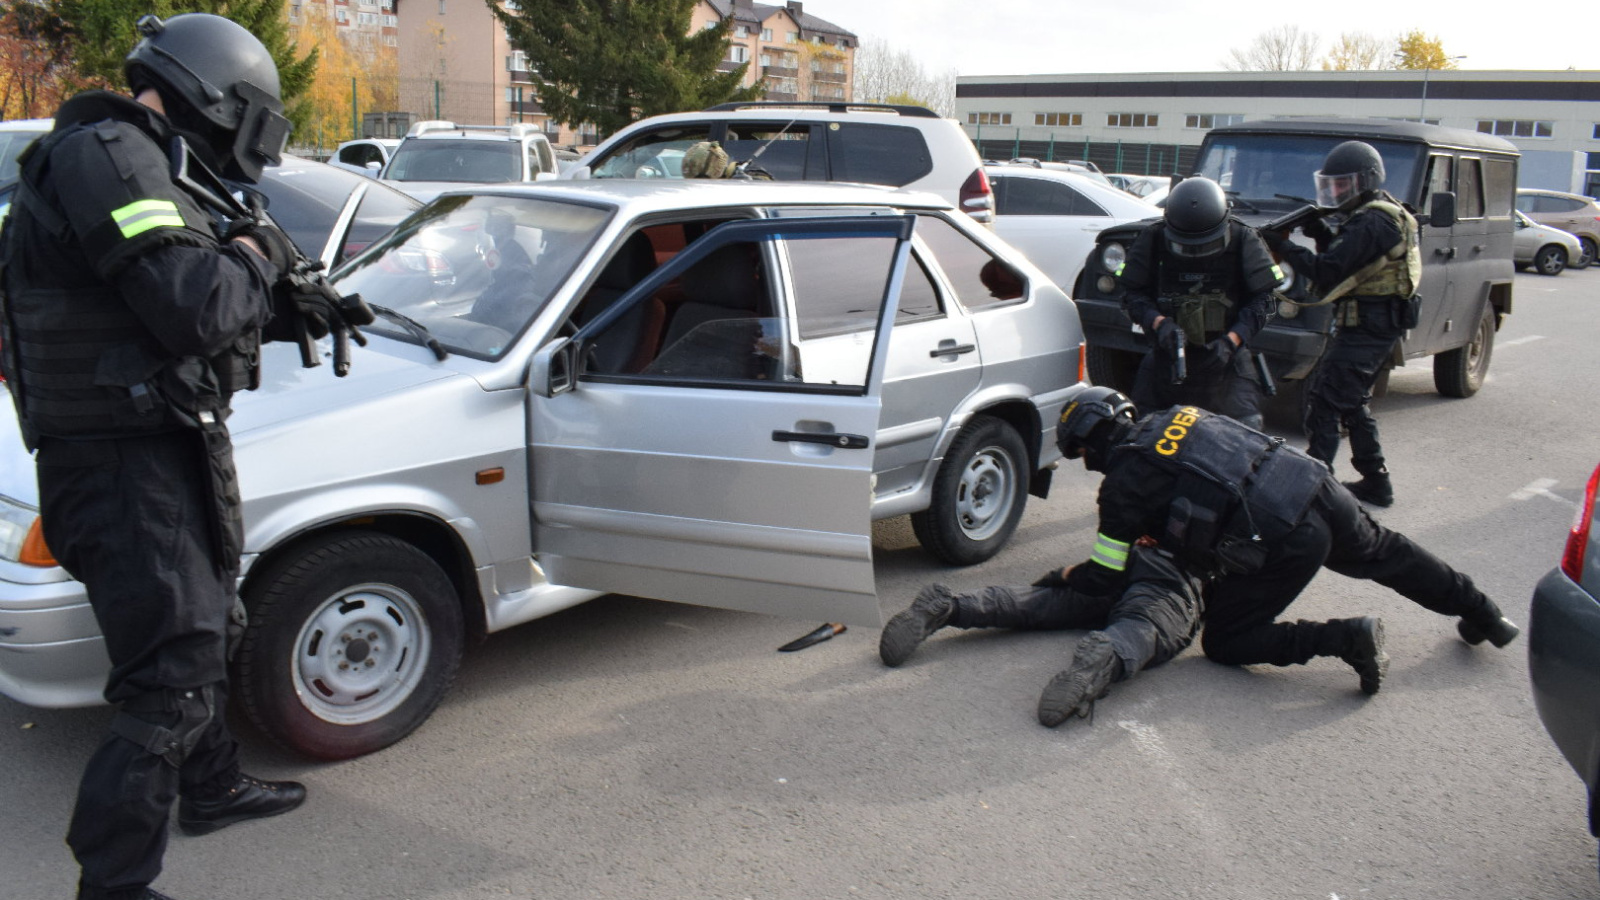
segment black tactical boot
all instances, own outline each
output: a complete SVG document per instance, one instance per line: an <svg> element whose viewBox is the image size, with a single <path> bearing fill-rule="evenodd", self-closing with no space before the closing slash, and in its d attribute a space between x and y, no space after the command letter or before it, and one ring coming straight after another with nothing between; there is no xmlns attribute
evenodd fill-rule
<svg viewBox="0 0 1600 900"><path fill-rule="evenodd" d="M1520 632L1519 627L1502 615L1497 608L1491 608L1490 615L1470 620L1464 616L1458 621L1457 630L1463 640L1472 645L1478 645L1487 640L1498 648L1503 648L1518 636Z"/></svg>
<svg viewBox="0 0 1600 900"><path fill-rule="evenodd" d="M1388 507L1392 505L1394 498L1389 472L1384 468L1375 473L1363 475L1360 481L1340 483L1360 501L1379 507Z"/></svg>
<svg viewBox="0 0 1600 900"><path fill-rule="evenodd" d="M1041 694L1038 706L1038 718L1042 725L1054 728L1073 716L1084 717L1092 715L1094 702L1108 694L1109 685L1123 673L1123 661L1115 654L1110 638L1102 632L1095 631L1084 637L1076 646L1071 666L1054 677Z"/></svg>
<svg viewBox="0 0 1600 900"><path fill-rule="evenodd" d="M293 810L305 800L306 790L302 784L290 781L273 782L260 780L240 773L237 783L218 797L199 799L186 795L180 799L178 821L181 832L190 835L204 835L241 821L278 815Z"/></svg>
<svg viewBox="0 0 1600 900"><path fill-rule="evenodd" d="M1360 677L1360 687L1363 693L1373 695L1379 691L1389 664L1389 658L1383 649L1384 633L1382 621L1374 616L1344 620L1341 624L1347 629L1348 641L1346 648L1339 656L1344 661L1352 666Z"/></svg>
<svg viewBox="0 0 1600 900"><path fill-rule="evenodd" d="M172 900L174 899L151 888L146 888L146 893L139 900Z"/></svg>
<svg viewBox="0 0 1600 900"><path fill-rule="evenodd" d="M896 667L902 664L927 637L947 623L955 609L954 594L943 584L931 584L922 589L908 608L894 615L885 626L880 637L880 657L887 666Z"/></svg>

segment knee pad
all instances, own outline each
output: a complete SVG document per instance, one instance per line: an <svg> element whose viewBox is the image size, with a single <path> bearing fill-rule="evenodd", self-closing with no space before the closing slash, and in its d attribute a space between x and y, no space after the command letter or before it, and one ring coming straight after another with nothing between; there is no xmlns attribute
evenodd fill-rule
<svg viewBox="0 0 1600 900"><path fill-rule="evenodd" d="M215 716L215 688L209 685L198 688L166 690L122 703L111 723L111 731L178 769L198 744L200 738Z"/></svg>

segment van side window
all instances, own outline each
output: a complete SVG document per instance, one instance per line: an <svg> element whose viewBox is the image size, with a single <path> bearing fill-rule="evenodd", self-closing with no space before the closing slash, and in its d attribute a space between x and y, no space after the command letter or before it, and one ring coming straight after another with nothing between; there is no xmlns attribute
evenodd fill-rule
<svg viewBox="0 0 1600 900"><path fill-rule="evenodd" d="M1020 274L973 241L946 220L935 215L918 214L916 233L927 245L955 291L958 299L968 310L977 310L1023 299L1026 295Z"/></svg>
<svg viewBox="0 0 1600 900"><path fill-rule="evenodd" d="M1453 157L1446 155L1433 155L1430 159L1430 166L1428 179L1427 194L1423 199L1424 205L1424 210L1428 209L1433 194L1438 193L1450 192L1452 188Z"/></svg>
<svg viewBox="0 0 1600 900"><path fill-rule="evenodd" d="M749 161L751 168L761 170L780 182L820 178L821 148L813 149L812 127L805 124L781 121L768 123L733 122L728 124L722 146L733 162Z"/></svg>
<svg viewBox="0 0 1600 900"><path fill-rule="evenodd" d="M1485 210L1481 167L1481 160L1474 158L1460 158L1456 181L1457 207L1458 216L1462 219L1473 219L1482 218Z"/></svg>
<svg viewBox="0 0 1600 900"><path fill-rule="evenodd" d="M932 154L922 132L912 127L866 123L843 122L830 124L829 147L832 180L886 185L899 187L926 176L933 171Z"/></svg>
<svg viewBox="0 0 1600 900"><path fill-rule="evenodd" d="M1491 218L1506 218L1510 216L1515 194L1515 177L1514 166L1509 160L1499 159L1486 159L1483 164L1484 186L1487 216Z"/></svg>

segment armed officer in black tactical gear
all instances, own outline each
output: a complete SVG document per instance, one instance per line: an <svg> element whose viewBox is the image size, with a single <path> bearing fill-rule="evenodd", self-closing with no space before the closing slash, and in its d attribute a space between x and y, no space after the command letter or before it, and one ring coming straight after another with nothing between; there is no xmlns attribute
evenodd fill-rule
<svg viewBox="0 0 1600 900"><path fill-rule="evenodd" d="M1098 596L1069 588L1070 570L1051 572L1028 586L990 586L976 592L956 594L940 583L923 588L909 607L892 617L880 635L880 657L888 667L903 665L918 645L939 628L1005 628L1031 630L1094 629L1074 647L1071 665L1050 680L1039 699L1038 718L1047 727L1056 727L1074 715L1089 716L1095 702L1108 694L1110 685L1171 660L1190 645L1198 629L1203 606L1204 582L1188 574L1169 553L1156 548L1151 540L1143 539L1130 549L1125 588Z"/></svg>
<svg viewBox="0 0 1600 900"><path fill-rule="evenodd" d="M1317 656L1339 657L1357 670L1364 693L1377 693L1387 666L1381 620L1369 617L1317 622L1276 620L1323 566L1351 578L1370 579L1439 614L1459 617L1458 632L1467 643L1506 646L1520 631L1471 580L1401 534L1379 526L1321 462L1233 419L1193 407L1173 407L1135 420L1129 400L1109 388L1091 388L1070 403L1057 428L1057 443L1066 458L1082 458L1087 469L1104 473L1098 499L1100 531L1090 560L1069 570L1067 587L1096 596L1117 590L1127 579L1130 547L1140 536L1151 535L1190 571L1211 575L1201 643L1207 657L1224 664L1302 665Z"/></svg>
<svg viewBox="0 0 1600 900"><path fill-rule="evenodd" d="M1271 248L1314 282L1324 303L1337 302L1336 333L1307 387L1306 429L1309 455L1332 466L1338 454L1341 424L1349 433L1353 467L1362 478L1345 485L1360 500L1383 508L1393 504L1393 487L1369 404L1379 374L1405 330L1417 324L1416 295L1421 272L1417 221L1397 200L1381 189L1385 176L1382 158L1370 144L1352 140L1333 147L1314 176L1318 207L1348 215L1336 234L1319 218L1300 229L1317 244L1318 252L1290 241L1282 231L1265 230L1261 234Z"/></svg>
<svg viewBox="0 0 1600 900"><path fill-rule="evenodd" d="M1283 276L1254 229L1231 217L1224 191L1210 179L1191 177L1173 187L1167 199L1163 220L1147 226L1131 244L1119 274L1128 314L1150 337L1151 347L1138 368L1133 393L1134 403L1145 412L1177 403L1194 403L1260 428L1263 390L1247 343L1266 324L1274 308L1273 289Z"/></svg>
<svg viewBox="0 0 1600 900"><path fill-rule="evenodd" d="M240 502L226 425L232 392L255 387L261 331L274 322L273 290L295 258L289 239L269 224L250 224L226 233L183 184L210 171L250 183L279 158L287 137L276 68L266 48L243 27L214 15L140 19L141 40L125 61L134 99L98 90L76 95L59 107L53 130L22 158L22 182L0 244L1 355L28 445L35 451L44 537L55 558L85 586L113 666L103 695L115 708L109 732L86 766L67 838L81 867L79 899L161 898L149 885L161 872L170 806L179 800L178 824L185 833L203 834L243 820L286 812L302 803L306 791L298 783L261 781L240 772L235 741L225 726L227 634L241 546ZM281 301L304 313L320 300L280 293Z"/></svg>

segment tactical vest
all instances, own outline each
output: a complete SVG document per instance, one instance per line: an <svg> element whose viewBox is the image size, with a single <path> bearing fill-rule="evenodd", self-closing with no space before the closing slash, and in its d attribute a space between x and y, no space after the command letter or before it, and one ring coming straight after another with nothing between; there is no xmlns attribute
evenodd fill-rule
<svg viewBox="0 0 1600 900"><path fill-rule="evenodd" d="M242 336L232 349L209 360L174 357L164 349L110 284L84 286L81 272L70 280L46 266L15 258L26 239L37 242L32 249L55 249L55 259L88 259L73 247L79 239L49 190L49 157L65 137L87 127L100 133L110 153L116 153L110 121L94 125L68 125L43 138L23 160L22 177L0 245L0 284L4 289L4 351L7 377L30 447L42 436L77 438L117 437L160 432L183 426L197 427L224 418L230 393L255 386L259 362L259 333ZM161 224L183 224L216 235L216 223L184 194L177 192L155 212ZM126 212L120 232L112 223L82 241L113 241L139 227L136 220L148 213L137 209ZM102 177L119 179L118 166L111 166Z"/></svg>
<svg viewBox="0 0 1600 900"><path fill-rule="evenodd" d="M1299 525L1329 471L1323 463L1285 445L1283 439L1271 437L1229 418L1192 407L1175 407L1145 418L1123 446L1135 449L1158 466L1176 473L1176 485L1168 511L1168 523L1159 543L1200 571L1251 572L1264 563L1269 547Z"/></svg>
<svg viewBox="0 0 1600 900"><path fill-rule="evenodd" d="M1355 209L1351 217L1370 209L1383 213L1395 223L1402 236L1401 242L1367 265L1353 273L1324 296L1323 302L1331 302L1352 296L1411 298L1416 295L1422 272L1418 223L1413 216L1386 194L1382 193ZM1359 325L1358 306L1353 302L1344 302L1340 306L1338 324L1348 326Z"/></svg>
<svg viewBox="0 0 1600 900"><path fill-rule="evenodd" d="M1157 277L1158 305L1163 314L1174 320L1182 330L1189 343L1203 344L1227 330L1231 312L1243 286L1235 247L1206 257L1182 258L1171 255L1163 238L1155 247Z"/></svg>

